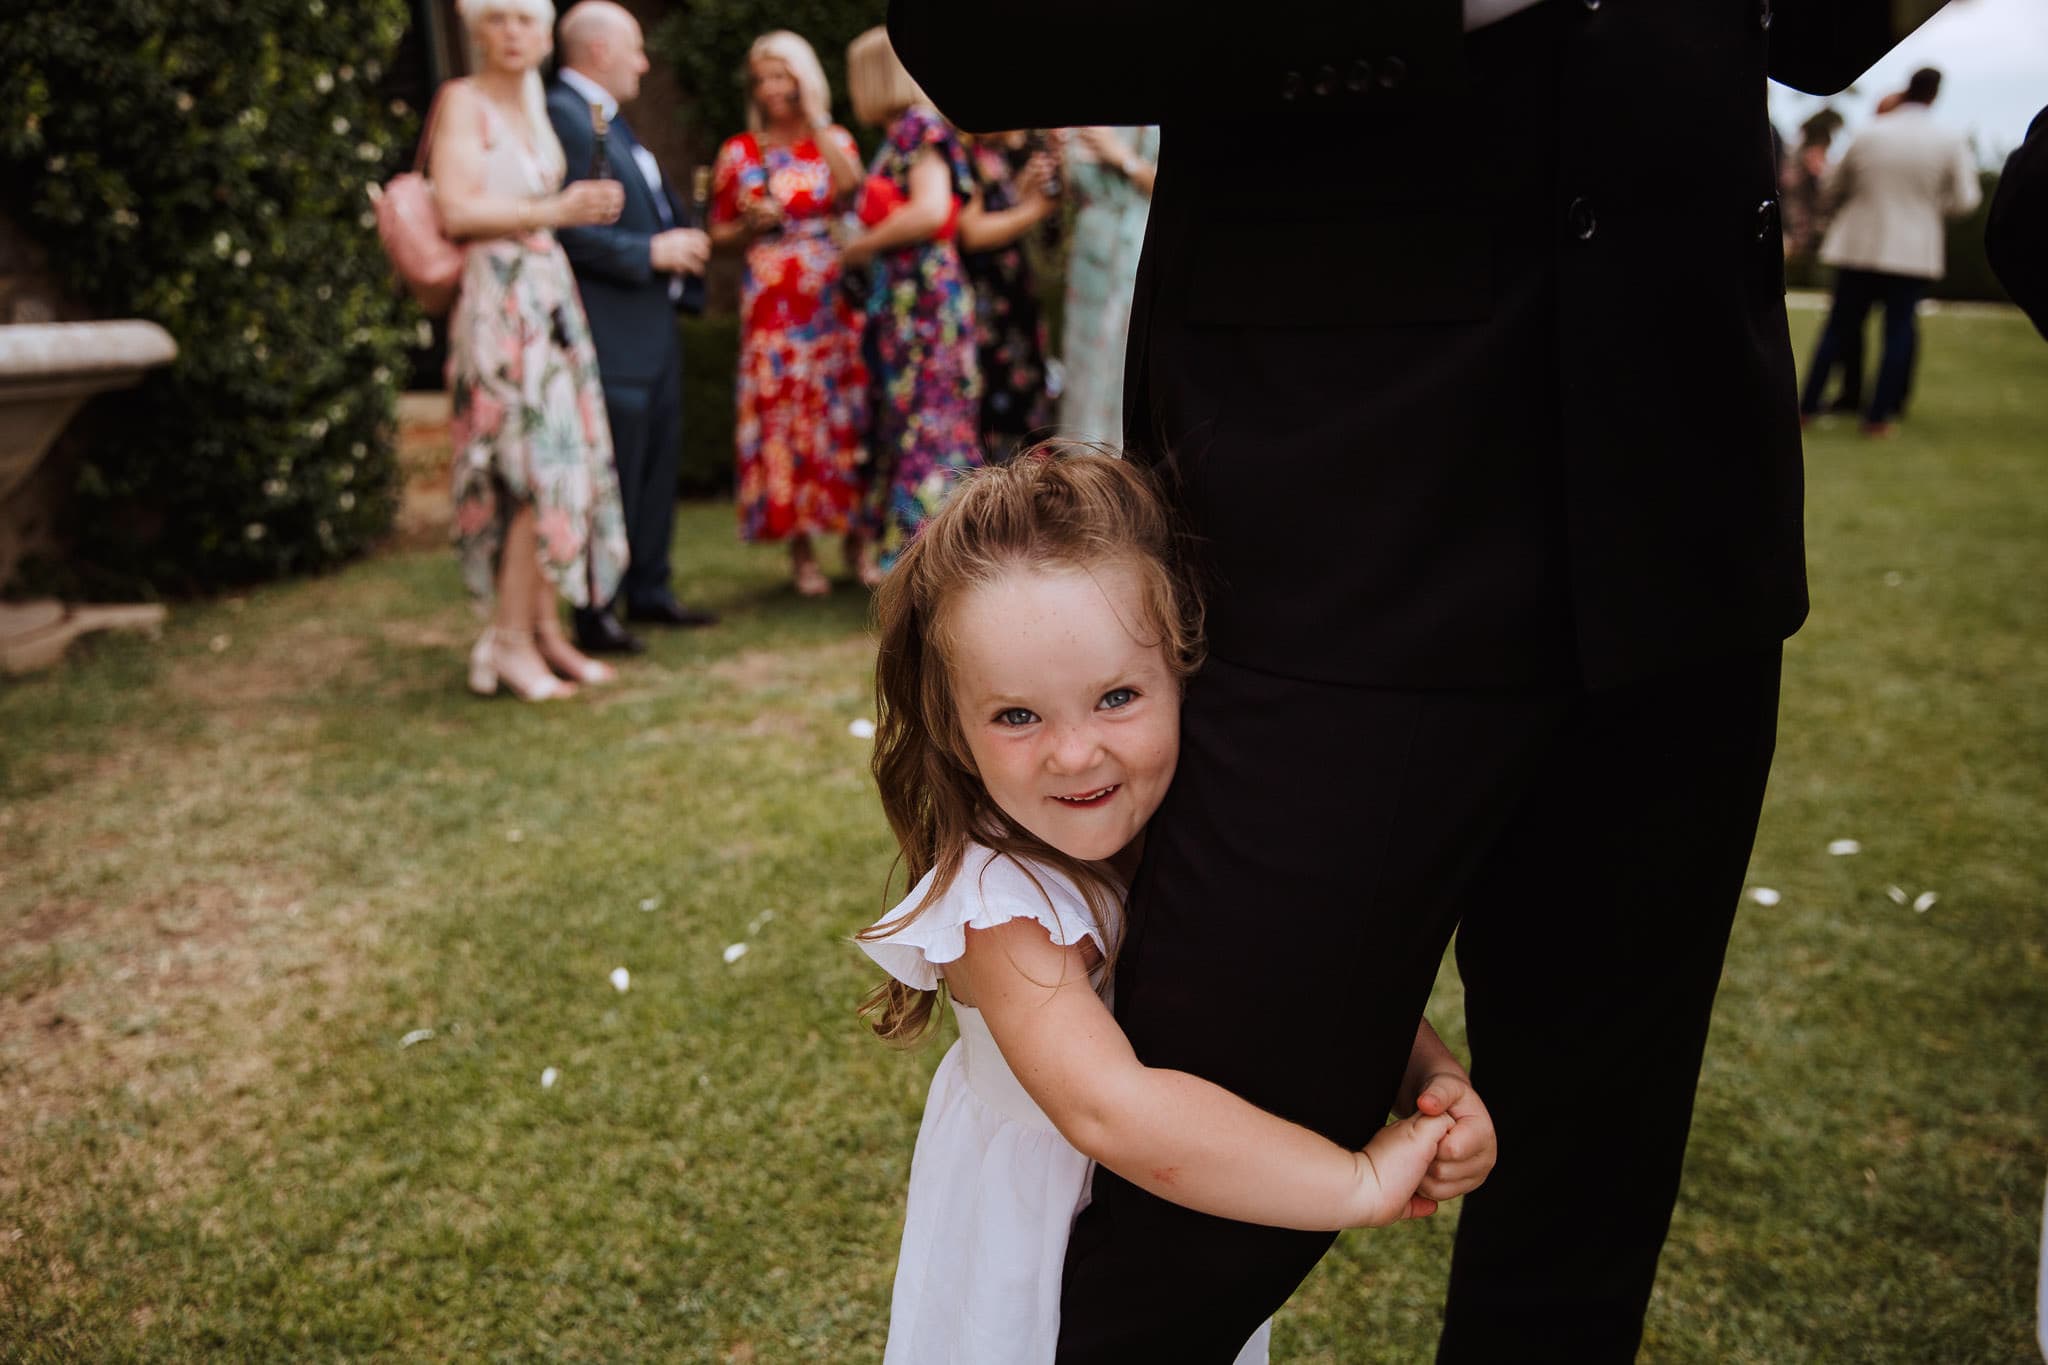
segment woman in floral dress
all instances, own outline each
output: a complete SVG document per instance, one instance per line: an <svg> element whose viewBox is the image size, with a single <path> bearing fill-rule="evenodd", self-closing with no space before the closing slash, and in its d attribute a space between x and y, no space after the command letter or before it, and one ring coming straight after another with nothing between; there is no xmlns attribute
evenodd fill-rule
<svg viewBox="0 0 2048 1365"><path fill-rule="evenodd" d="M595 355L570 266L551 229L612 222L624 200L616 181L580 181L562 190L563 154L544 110L537 68L551 46L552 7L547 0L459 0L481 60L476 76L449 84L438 101L429 153L438 207L449 236L468 243L460 293L449 324L449 374L455 534L467 584L480 602L491 603L492 623L471 651L468 684L480 694L495 694L500 682L524 700L570 696L576 683L610 682L615 672L577 650L562 631L557 596L581 608L610 601L627 564L627 541Z"/></svg>
<svg viewBox="0 0 2048 1365"><path fill-rule="evenodd" d="M1120 443L1123 438L1122 402L1126 345L1137 269L1148 217L1159 143L1158 128L1088 128L1078 129L1068 147L1067 180L1079 209L1069 250L1062 357L1065 379L1060 414L1061 435L1076 439Z"/></svg>
<svg viewBox="0 0 2048 1365"><path fill-rule="evenodd" d="M829 121L829 87L814 52L800 36L781 30L758 38L749 52L750 132L728 140L717 155L710 229L715 245L746 247L737 389L736 445L740 534L747 541L789 540L794 584L805 595L823 595L830 586L814 555L813 536L845 534L848 566L865 580L873 577L853 515L864 489L862 436L867 376L860 357L860 311L841 291L839 252L832 235L836 205L860 186L862 173L851 135Z"/></svg>
<svg viewBox="0 0 2048 1365"><path fill-rule="evenodd" d="M882 27L860 35L849 47L847 72L856 113L864 122L887 124L886 138L869 168L870 183L887 182L900 206L847 245L842 259L849 268L873 262L868 300L869 353L873 371L870 446L876 471L865 515L885 568L949 494L960 473L982 463L978 433L981 384L975 341L972 293L954 240L961 207L974 196L974 184L963 145L900 64Z"/></svg>
<svg viewBox="0 0 2048 1365"><path fill-rule="evenodd" d="M1046 432L1054 418L1047 384L1046 341L1035 277L1023 245L1026 236L1055 210L1058 202L1045 193L1056 165L1052 153L1034 149L1031 134L1019 131L973 138L969 151L978 197L961 215L960 234L963 261L973 285L978 357L983 386L979 431L986 460L1005 461L1036 434Z"/></svg>

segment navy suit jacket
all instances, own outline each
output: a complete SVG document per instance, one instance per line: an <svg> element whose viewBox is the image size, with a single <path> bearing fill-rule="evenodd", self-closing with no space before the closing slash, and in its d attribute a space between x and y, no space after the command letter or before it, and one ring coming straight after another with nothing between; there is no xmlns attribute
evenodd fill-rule
<svg viewBox="0 0 2048 1365"><path fill-rule="evenodd" d="M686 276L680 304L669 297L670 276L651 269L649 240L664 229L661 211L631 155L632 135L615 120L607 142L610 175L624 187L625 201L619 219L611 225L560 229L557 234L574 269L598 356L600 376L605 383L649 384L680 359L674 311L702 312L702 278ZM568 182L588 177L594 142L588 102L560 81L550 83L547 98L548 115L565 153ZM696 226L694 219L664 178L664 194L675 226Z"/></svg>

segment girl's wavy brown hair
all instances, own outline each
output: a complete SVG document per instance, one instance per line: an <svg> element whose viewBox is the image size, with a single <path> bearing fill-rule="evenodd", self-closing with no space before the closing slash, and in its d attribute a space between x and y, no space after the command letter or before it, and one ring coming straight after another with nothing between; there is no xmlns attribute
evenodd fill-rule
<svg viewBox="0 0 2048 1365"><path fill-rule="evenodd" d="M1182 538L1148 472L1102 447L1054 440L1031 448L1006 465L973 472L905 550L877 593L877 731L872 770L911 885L936 869L931 888L915 907L860 934L861 939L885 938L913 921L951 887L971 841L1019 861L1034 860L1060 870L1083 891L1100 924L1113 924L1117 891L1095 867L1045 845L1002 811L988 796L974 765L954 703L949 653L948 608L964 590L992 582L1014 568L1092 569L1128 565L1139 577L1145 621L1131 626L1152 632L1182 683L1202 660L1202 607L1188 570ZM885 1040L907 1043L922 1037L932 1022L937 991L920 991L890 977L863 1000L860 1012Z"/></svg>

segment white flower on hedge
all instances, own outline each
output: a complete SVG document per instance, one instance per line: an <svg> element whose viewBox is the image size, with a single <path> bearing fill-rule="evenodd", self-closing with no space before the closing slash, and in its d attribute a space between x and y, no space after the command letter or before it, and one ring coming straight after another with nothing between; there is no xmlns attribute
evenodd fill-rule
<svg viewBox="0 0 2048 1365"><path fill-rule="evenodd" d="M284 480L273 478L264 482L263 489L266 495L273 499L281 499L288 490L288 485Z"/></svg>
<svg viewBox="0 0 2048 1365"><path fill-rule="evenodd" d="M174 102L177 109L182 113L188 113L193 109L195 101L188 92L180 92L176 97Z"/></svg>
<svg viewBox="0 0 2048 1365"><path fill-rule="evenodd" d="M337 136L345 136L351 129L351 125L346 118L338 116L333 119L331 126L333 133Z"/></svg>
<svg viewBox="0 0 2048 1365"><path fill-rule="evenodd" d="M267 362L269 356L269 352L266 345L258 344L253 348L252 352L253 358L259 362Z"/></svg>
<svg viewBox="0 0 2048 1365"><path fill-rule="evenodd" d="M324 0L309 0L308 12L312 17L317 18L324 16L325 10Z"/></svg>
<svg viewBox="0 0 2048 1365"><path fill-rule="evenodd" d="M338 68L337 74L342 81L350 81L354 79L356 73L352 65L345 64Z"/></svg>
<svg viewBox="0 0 2048 1365"><path fill-rule="evenodd" d="M424 349L432 346L434 338L431 323L422 319L416 326L415 339L418 347Z"/></svg>
<svg viewBox="0 0 2048 1365"><path fill-rule="evenodd" d="M375 227L376 221L374 213L366 209L358 218L359 226L367 230Z"/></svg>
<svg viewBox="0 0 2048 1365"><path fill-rule="evenodd" d="M252 542L260 541L267 535L267 527L260 522L253 522L246 525L244 529L245 538Z"/></svg>
<svg viewBox="0 0 2048 1365"><path fill-rule="evenodd" d="M245 341L253 344L259 340L261 335L259 326L253 323L245 327L242 335Z"/></svg>
<svg viewBox="0 0 2048 1365"><path fill-rule="evenodd" d="M139 217L129 209L119 208L113 213L112 220L118 227L133 227L139 224Z"/></svg>
<svg viewBox="0 0 2048 1365"><path fill-rule="evenodd" d="M388 382L391 377L391 372L388 367L380 365L373 370L372 375L374 381L380 385Z"/></svg>
<svg viewBox="0 0 2048 1365"><path fill-rule="evenodd" d="M338 482L345 483L352 481L355 471L353 463L345 461L336 467L335 476ZM363 447L359 444L353 449L360 451Z"/></svg>
<svg viewBox="0 0 2048 1365"><path fill-rule="evenodd" d="M364 72L368 80L375 81L381 78L382 67L380 62L373 60L366 63Z"/></svg>
<svg viewBox="0 0 2048 1365"><path fill-rule="evenodd" d="M213 249L217 257L225 259L230 253L232 249L232 239L225 231L216 233L212 241Z"/></svg>
<svg viewBox="0 0 2048 1365"><path fill-rule="evenodd" d="M390 102L389 108L392 115L396 117L403 117L410 112L409 106L403 99L395 99Z"/></svg>
<svg viewBox="0 0 2048 1365"><path fill-rule="evenodd" d="M361 459L367 456L367 444L359 441L352 444L350 450L351 456L356 459ZM348 470L352 474L352 466L344 465L343 468Z"/></svg>
<svg viewBox="0 0 2048 1365"><path fill-rule="evenodd" d="M329 428L329 422L324 418L317 418L308 424L305 430L307 435L314 440L323 439Z"/></svg>
<svg viewBox="0 0 2048 1365"><path fill-rule="evenodd" d="M252 261L251 251L245 248L234 252L233 263L238 268L246 268Z"/></svg>
<svg viewBox="0 0 2048 1365"><path fill-rule="evenodd" d="M347 412L346 403L338 402L328 408L327 417L332 422L339 422L345 419Z"/></svg>
<svg viewBox="0 0 2048 1365"><path fill-rule="evenodd" d="M68 163L66 157L60 155L49 158L47 162L47 168L52 174L62 173L66 168Z"/></svg>
<svg viewBox="0 0 2048 1365"><path fill-rule="evenodd" d="M335 83L333 77L329 72L321 71L314 77L314 88L321 94L329 93L334 87Z"/></svg>
<svg viewBox="0 0 2048 1365"><path fill-rule="evenodd" d="M381 148L372 142L366 141L357 145L356 154L361 161L372 162L379 160L383 154Z"/></svg>
<svg viewBox="0 0 2048 1365"><path fill-rule="evenodd" d="M336 505L340 510L346 512L352 510L356 504L357 498L353 492L344 491L337 496Z"/></svg>
<svg viewBox="0 0 2048 1365"><path fill-rule="evenodd" d="M240 126L252 128L260 127L265 122L265 116L260 109L252 107L244 110L238 115L237 121Z"/></svg>

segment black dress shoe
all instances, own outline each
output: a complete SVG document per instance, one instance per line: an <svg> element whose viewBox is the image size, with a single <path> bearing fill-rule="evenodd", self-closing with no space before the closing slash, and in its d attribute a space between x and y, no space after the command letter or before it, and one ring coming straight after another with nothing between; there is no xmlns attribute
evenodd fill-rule
<svg viewBox="0 0 2048 1365"><path fill-rule="evenodd" d="M699 627L717 624L719 619L715 613L686 607L671 596L647 602L628 604L626 614L629 621L681 627Z"/></svg>
<svg viewBox="0 0 2048 1365"><path fill-rule="evenodd" d="M579 609L574 612L574 634L578 648L588 654L637 654L645 651L645 643L630 632L608 611Z"/></svg>

